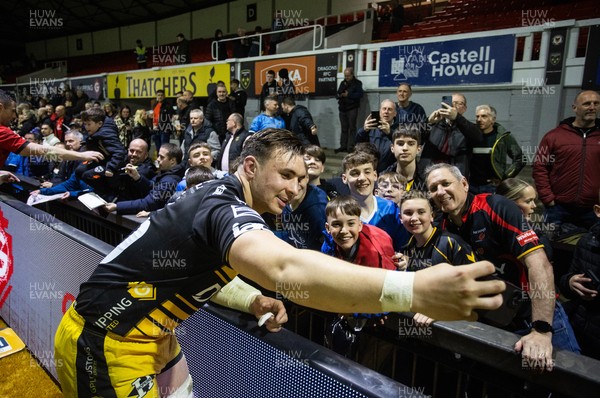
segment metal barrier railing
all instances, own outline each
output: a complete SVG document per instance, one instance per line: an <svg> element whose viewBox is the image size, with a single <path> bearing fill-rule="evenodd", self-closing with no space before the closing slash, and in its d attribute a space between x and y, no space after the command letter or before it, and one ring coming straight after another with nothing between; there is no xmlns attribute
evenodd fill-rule
<svg viewBox="0 0 600 398"><path fill-rule="evenodd" d="M308 30L312 29L313 33L313 51L317 50L323 44L324 36L324 27L318 23L313 25L309 25L285 29L239 37L218 40L211 43L211 55L214 61L215 60L219 59L219 43L235 42L244 39L250 40L255 37L259 37L259 49L264 49L264 42L263 37L272 35L301 30Z"/></svg>
<svg viewBox="0 0 600 398"><path fill-rule="evenodd" d="M384 369L376 369L384 374L422 393L436 397L482 396L515 397L548 396L551 392L569 396L587 398L595 396L600 389L600 361L584 356L562 351L554 351L555 366L552 372L538 373L527 368L513 348L519 335L477 322L435 322L428 328L418 328L411 319L403 314L389 314L383 327L365 330L359 333L368 335L372 344L381 345L372 351L385 353L391 349L391 357ZM288 302L289 329L313 341L321 343L327 327L334 315L308 309ZM372 362L379 362L376 357Z"/></svg>

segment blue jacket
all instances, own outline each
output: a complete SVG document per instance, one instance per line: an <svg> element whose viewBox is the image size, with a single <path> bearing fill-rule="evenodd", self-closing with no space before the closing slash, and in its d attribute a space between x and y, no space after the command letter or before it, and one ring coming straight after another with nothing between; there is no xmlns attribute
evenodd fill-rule
<svg viewBox="0 0 600 398"><path fill-rule="evenodd" d="M82 180L76 177L76 173L74 171L69 178L65 181L59 184L49 188L44 188L40 189L40 194L47 195L52 195L61 193L70 192L71 197L75 198L84 193L91 192L93 191L93 188L87 184Z"/></svg>
<svg viewBox="0 0 600 398"><path fill-rule="evenodd" d="M260 131L267 128L276 128L281 129L285 128L285 123L283 119L279 116L270 117L264 113L261 113L253 120L249 130L252 134L253 133Z"/></svg>
<svg viewBox="0 0 600 398"><path fill-rule="evenodd" d="M304 249L320 250L324 240L328 234L325 230L326 217L325 212L325 207L328 201L326 193L319 188L308 184L305 198L300 204L297 209L293 210L288 206L284 207L282 215L278 219L277 227L275 233L278 237L297 248Z"/></svg>
<svg viewBox="0 0 600 398"><path fill-rule="evenodd" d="M403 246L407 244L410 236L409 234L400 221L399 210L397 205L392 201L376 196L375 197L377 208L370 220L362 220L370 225L375 225L389 234L393 241L394 250L399 251Z"/></svg>

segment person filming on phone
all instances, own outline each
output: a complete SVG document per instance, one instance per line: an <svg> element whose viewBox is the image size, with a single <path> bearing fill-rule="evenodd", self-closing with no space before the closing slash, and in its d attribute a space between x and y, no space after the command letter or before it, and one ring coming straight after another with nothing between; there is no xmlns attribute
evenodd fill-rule
<svg viewBox="0 0 600 398"><path fill-rule="evenodd" d="M366 119L363 126L358 131L356 137L356 143L369 142L373 144L377 147L380 157L377 167L377 172L381 173L397 161L391 151L392 141L392 134L397 126L394 123L396 115L396 105L392 100L386 99L381 102L379 111L373 111Z"/></svg>
<svg viewBox="0 0 600 398"><path fill-rule="evenodd" d="M472 148L483 140L483 134L476 124L469 121L463 116L467 109L467 101L464 95L459 93L455 93L450 96L442 97L441 107L430 114L428 122L432 127L422 138L423 150L419 163L420 175L430 164L445 163L455 165L465 177L469 178L469 165L472 154Z"/></svg>

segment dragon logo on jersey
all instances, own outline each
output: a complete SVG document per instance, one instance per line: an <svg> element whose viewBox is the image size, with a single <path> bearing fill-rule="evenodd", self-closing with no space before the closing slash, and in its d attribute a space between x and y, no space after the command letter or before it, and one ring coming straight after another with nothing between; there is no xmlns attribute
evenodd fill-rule
<svg viewBox="0 0 600 398"><path fill-rule="evenodd" d="M154 384L153 378L150 376L144 376L135 380L132 384L133 388L128 397L135 397L142 398L146 396L149 391L153 388Z"/></svg>
<svg viewBox="0 0 600 398"><path fill-rule="evenodd" d="M141 300L156 300L156 288L152 284L148 284L142 281L143 282L129 282L128 286L128 293L134 298Z"/></svg>

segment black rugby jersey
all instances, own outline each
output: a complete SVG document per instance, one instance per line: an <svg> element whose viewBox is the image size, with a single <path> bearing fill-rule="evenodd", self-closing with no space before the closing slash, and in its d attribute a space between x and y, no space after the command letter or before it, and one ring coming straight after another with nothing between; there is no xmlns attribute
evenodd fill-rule
<svg viewBox="0 0 600 398"><path fill-rule="evenodd" d="M467 209L462 216L462 226L458 227L450 221L446 213L441 224L443 228L460 236L470 244L478 258L492 262L495 266L500 277L518 286L527 286L527 271L520 260L529 253L535 250L544 248L535 232L530 228L518 206L512 201L500 195L494 194L481 194L477 195L467 194Z"/></svg>
<svg viewBox="0 0 600 398"><path fill-rule="evenodd" d="M445 262L454 265L472 264L476 261L475 256L471 248L461 237L434 227L431 235L422 247L418 247L415 237L411 236L407 245L403 248L403 252L408 258L407 271L417 271L438 264Z"/></svg>
<svg viewBox="0 0 600 398"><path fill-rule="evenodd" d="M237 177L232 175L224 179L205 182L187 191L177 200L156 213L103 259L88 281L83 284L76 301L76 309L87 321L95 326L132 339L145 340L168 334L183 320L190 316L204 304L208 299L236 276L236 272L228 266L227 253L234 240L243 233L254 230L269 230L259 214L245 203L241 184Z"/></svg>

